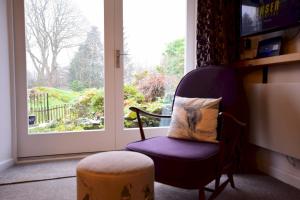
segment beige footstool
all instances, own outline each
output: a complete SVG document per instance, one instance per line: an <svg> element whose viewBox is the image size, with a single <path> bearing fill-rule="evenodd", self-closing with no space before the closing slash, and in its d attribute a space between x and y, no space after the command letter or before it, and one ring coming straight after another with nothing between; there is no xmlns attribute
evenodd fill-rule
<svg viewBox="0 0 300 200"><path fill-rule="evenodd" d="M80 161L77 166L77 200L154 200L154 168L153 161L148 157L139 153L127 151L112 151L92 155L85 158Z"/></svg>

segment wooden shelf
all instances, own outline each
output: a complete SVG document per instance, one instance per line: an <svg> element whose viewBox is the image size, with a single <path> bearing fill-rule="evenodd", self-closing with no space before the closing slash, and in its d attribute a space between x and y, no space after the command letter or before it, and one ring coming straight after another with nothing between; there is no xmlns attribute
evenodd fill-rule
<svg viewBox="0 0 300 200"><path fill-rule="evenodd" d="M277 64L293 62L300 61L300 54L299 52L297 53L293 53L276 56L269 57L256 59L247 60L239 61L234 64L235 67L240 68L252 67L259 66L268 66L273 64Z"/></svg>

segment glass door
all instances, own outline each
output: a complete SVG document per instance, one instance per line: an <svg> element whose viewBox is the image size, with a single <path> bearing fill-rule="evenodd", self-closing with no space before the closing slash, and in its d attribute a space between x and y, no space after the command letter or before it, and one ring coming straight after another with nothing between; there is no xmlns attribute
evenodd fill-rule
<svg viewBox="0 0 300 200"><path fill-rule="evenodd" d="M116 72L119 82L116 89L118 95L116 104L117 112L121 114L118 119L116 137L117 147L121 148L129 142L140 138L137 120L135 113L129 110L129 106L135 106L149 112L166 115L171 114L171 107L175 90L177 85L185 71L186 55L185 57L187 25L187 0L125 0L117 2L123 5L117 6L123 10L118 11L120 22L118 31L119 33L119 41L116 48L121 50L119 55L121 60L120 68L116 68ZM148 137L159 135L165 135L170 121L169 119L161 119L143 116L142 119L146 128L145 131Z"/></svg>
<svg viewBox="0 0 300 200"><path fill-rule="evenodd" d="M14 9L15 16L14 27L17 34L15 38L16 70L16 89L18 148L18 157L38 156L60 154L90 152L115 149L114 114L114 93L112 93L114 85L114 55L107 53L114 48L114 29L108 24L113 24L114 18L114 2L105 0L15 0Z"/></svg>
<svg viewBox="0 0 300 200"><path fill-rule="evenodd" d="M196 0L42 0L14 0L14 24L15 82L17 149L18 157L43 156L47 155L92 152L118 149L122 149L128 142L139 139L136 116L129 110L129 106L137 106L147 111L165 115L170 114L173 95L175 88L183 74L195 66L195 21ZM169 121L143 117L146 128L146 135L151 136L166 134Z"/></svg>

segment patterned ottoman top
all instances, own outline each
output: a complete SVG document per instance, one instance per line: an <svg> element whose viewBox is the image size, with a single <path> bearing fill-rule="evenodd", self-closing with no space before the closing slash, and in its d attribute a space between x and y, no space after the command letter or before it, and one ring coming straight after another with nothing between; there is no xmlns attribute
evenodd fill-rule
<svg viewBox="0 0 300 200"><path fill-rule="evenodd" d="M112 151L108 152L98 153L87 157L83 159L78 163L77 167L77 171L105 175L103 174L112 175L118 175L124 174L141 172L145 170L148 170L154 167L152 159L145 155L140 153L127 151Z"/></svg>

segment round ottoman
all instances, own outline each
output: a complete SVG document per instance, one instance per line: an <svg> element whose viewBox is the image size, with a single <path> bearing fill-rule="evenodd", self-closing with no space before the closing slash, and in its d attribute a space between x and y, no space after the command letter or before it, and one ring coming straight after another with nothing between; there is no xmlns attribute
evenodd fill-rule
<svg viewBox="0 0 300 200"><path fill-rule="evenodd" d="M148 157L139 153L127 151L112 151L110 152L105 152L92 155L85 158L80 161L77 166L77 200L154 200L154 165L152 160Z"/></svg>

